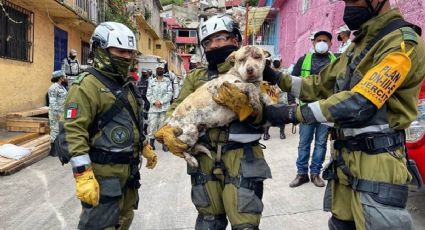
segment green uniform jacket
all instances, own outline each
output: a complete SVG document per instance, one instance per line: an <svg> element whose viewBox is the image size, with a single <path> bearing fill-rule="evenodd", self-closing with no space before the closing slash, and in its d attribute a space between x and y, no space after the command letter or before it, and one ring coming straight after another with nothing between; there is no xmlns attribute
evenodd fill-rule
<svg viewBox="0 0 425 230"><path fill-rule="evenodd" d="M115 103L115 97L109 89L94 76L87 73L82 73L76 80L70 90L67 98L65 102L65 113L60 122L61 127L60 134L60 148L63 153L69 154L73 168L84 165L90 165L91 162L88 156L89 150L94 147L98 148L107 149L112 152L134 152L134 156L137 156L139 149L139 131L125 108L110 122L90 140L88 131L91 124L97 115L106 111ZM122 164L105 164L103 165L92 163L93 169L96 176L104 177L115 176L119 177L121 186L125 184L130 172L130 165ZM135 96L129 90L128 99L134 111L134 114L139 115L139 111Z"/></svg>
<svg viewBox="0 0 425 230"><path fill-rule="evenodd" d="M168 110L166 114L167 117L171 116L175 109L186 97L192 93L198 88L208 81L209 81L208 76L208 69L205 67L201 67L199 68L193 69L185 79L179 95L177 99L173 103ZM225 142L227 133L221 132L219 128L212 128L207 131L209 138L213 142L213 147L216 142ZM225 62L218 65L218 73L223 74L229 71L233 67L230 62ZM259 115L251 122L254 124L259 124L262 120L263 117L262 112L264 111L259 111Z"/></svg>
<svg viewBox="0 0 425 230"><path fill-rule="evenodd" d="M375 44L359 64L348 82L350 82L348 89L337 89L344 82L349 78L346 73L350 54L355 58L389 21L402 17L397 9L389 12L380 15L364 24L351 45L336 61L330 64L319 73L308 78L300 78L287 75L282 75L279 85L284 91L288 91L303 101L312 102L307 106L297 107L297 119L302 122L311 123L317 122L326 123L343 128L344 136L354 136L362 133L373 132L385 132L389 129L402 130L408 127L417 116L417 98L420 87L425 74L425 65L423 61L425 57L425 50L424 43L411 28L403 28L392 32ZM398 89L386 100L384 104L379 110L370 100L358 93L351 90L363 77L368 71L378 64L389 54L401 51L401 44L404 40L407 50L414 49L410 56L412 64L407 76Z"/></svg>

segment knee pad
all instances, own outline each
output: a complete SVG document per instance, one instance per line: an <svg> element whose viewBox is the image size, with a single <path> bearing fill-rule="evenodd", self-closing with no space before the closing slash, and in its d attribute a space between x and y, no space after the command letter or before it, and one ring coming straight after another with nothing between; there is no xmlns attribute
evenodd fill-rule
<svg viewBox="0 0 425 230"><path fill-rule="evenodd" d="M249 224L241 224L243 225L232 226L232 230L259 230L259 228L260 227Z"/></svg>
<svg viewBox="0 0 425 230"><path fill-rule="evenodd" d="M329 219L328 223L329 229L332 230L356 230L355 223L354 221L347 221L339 220L333 216Z"/></svg>
<svg viewBox="0 0 425 230"><path fill-rule="evenodd" d="M204 229L213 230L225 230L227 226L228 221L227 223L226 215L206 215L198 214L198 216L196 220L195 229L196 230L206 230Z"/></svg>

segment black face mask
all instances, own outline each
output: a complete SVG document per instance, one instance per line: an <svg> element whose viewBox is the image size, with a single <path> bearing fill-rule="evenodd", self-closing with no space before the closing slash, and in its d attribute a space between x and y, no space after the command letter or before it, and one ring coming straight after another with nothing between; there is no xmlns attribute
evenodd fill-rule
<svg viewBox="0 0 425 230"><path fill-rule="evenodd" d="M240 48L234 45L228 45L219 48L208 51L205 52L206 58L208 62L208 69L212 70L216 70L218 64L225 62L226 58L234 51L238 50Z"/></svg>
<svg viewBox="0 0 425 230"><path fill-rule="evenodd" d="M366 22L371 19L375 16L375 13L374 13L368 8L356 6L346 6L344 12L343 20L346 24L350 30L357 30Z"/></svg>
<svg viewBox="0 0 425 230"><path fill-rule="evenodd" d="M164 75L164 71L160 70L157 70L156 73L157 76L163 76Z"/></svg>
<svg viewBox="0 0 425 230"><path fill-rule="evenodd" d="M75 59L77 57L75 55L71 55L69 56L71 59Z"/></svg>

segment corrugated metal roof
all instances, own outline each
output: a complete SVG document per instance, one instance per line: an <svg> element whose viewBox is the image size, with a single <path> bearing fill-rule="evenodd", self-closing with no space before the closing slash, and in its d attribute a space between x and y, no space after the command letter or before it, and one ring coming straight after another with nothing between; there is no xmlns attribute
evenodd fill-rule
<svg viewBox="0 0 425 230"><path fill-rule="evenodd" d="M248 15L248 34L255 33L257 33L264 21L268 14L270 10L270 7L251 7L253 8L249 8Z"/></svg>

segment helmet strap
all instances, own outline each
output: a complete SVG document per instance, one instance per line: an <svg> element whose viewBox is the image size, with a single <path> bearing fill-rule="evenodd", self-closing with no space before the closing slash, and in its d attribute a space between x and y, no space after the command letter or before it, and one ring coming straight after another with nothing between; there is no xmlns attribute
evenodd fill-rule
<svg viewBox="0 0 425 230"><path fill-rule="evenodd" d="M372 16L377 16L382 9L385 4L387 0L384 0L384 1L377 4L376 8L375 9L372 5L372 0L365 0L368 6L369 11L374 15Z"/></svg>

